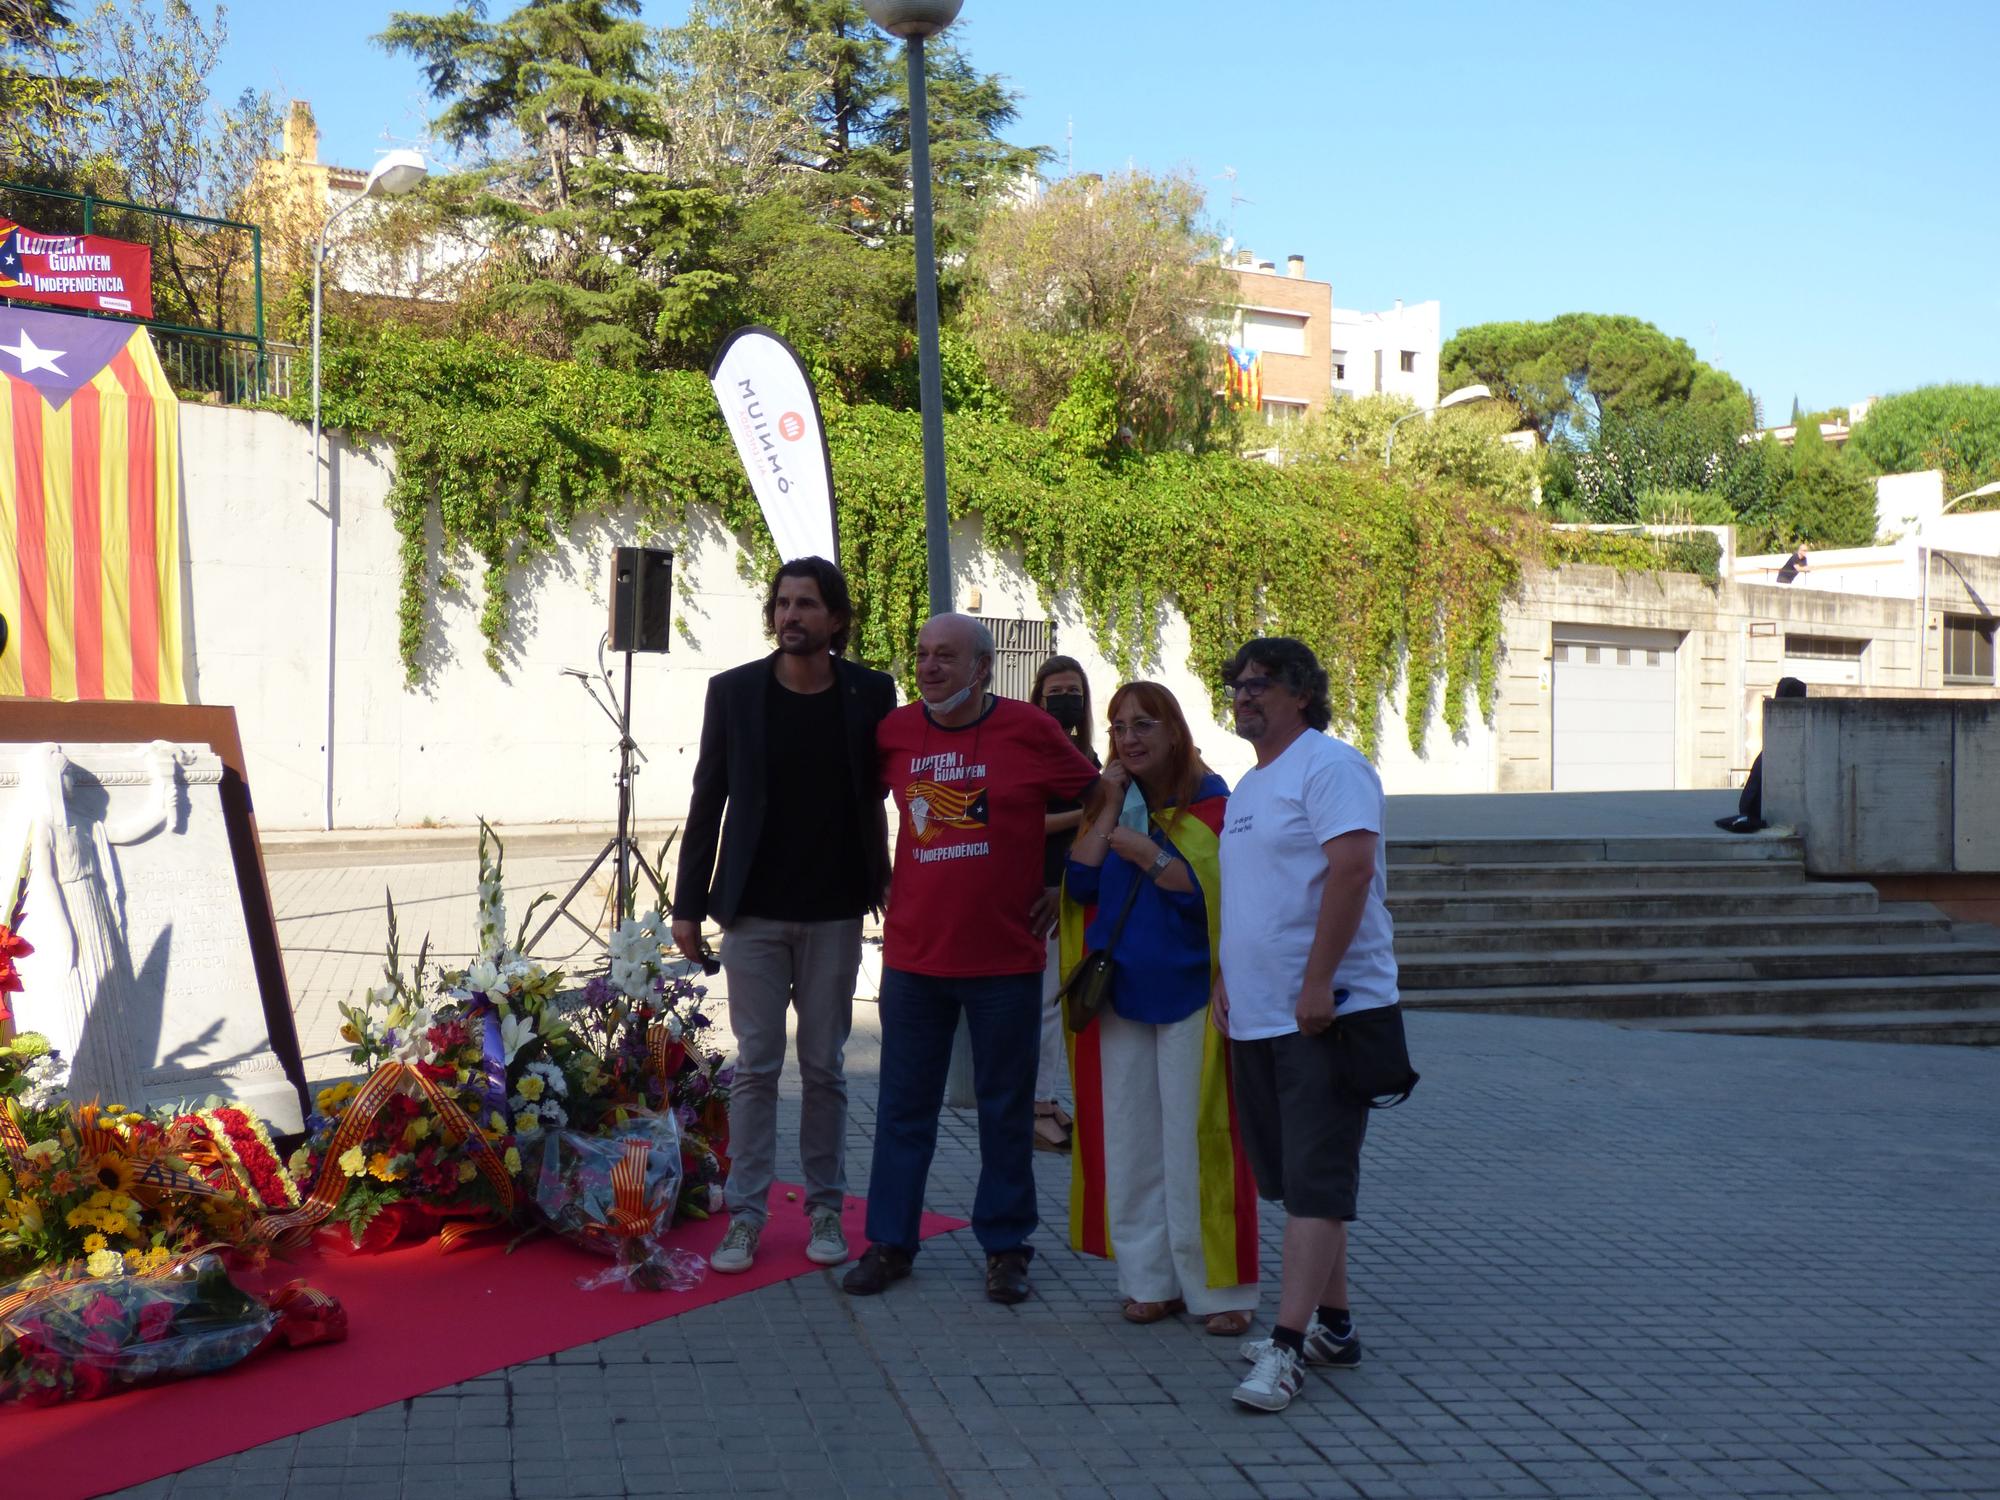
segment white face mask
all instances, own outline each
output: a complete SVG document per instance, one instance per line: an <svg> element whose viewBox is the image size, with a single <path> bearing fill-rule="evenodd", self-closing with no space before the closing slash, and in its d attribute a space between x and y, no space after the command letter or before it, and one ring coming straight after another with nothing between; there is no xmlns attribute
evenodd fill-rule
<svg viewBox="0 0 2000 1500"><path fill-rule="evenodd" d="M976 689L977 684L969 684L944 699L939 700L924 699L925 705L933 716L948 715L967 702Z"/></svg>

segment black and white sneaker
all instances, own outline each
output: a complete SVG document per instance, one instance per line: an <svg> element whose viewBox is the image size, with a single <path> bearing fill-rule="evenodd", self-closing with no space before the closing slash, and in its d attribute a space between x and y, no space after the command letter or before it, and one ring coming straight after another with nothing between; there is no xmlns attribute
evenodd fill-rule
<svg viewBox="0 0 2000 1500"><path fill-rule="evenodd" d="M1266 1346L1256 1360L1250 1372L1233 1392L1233 1399L1240 1405L1261 1411L1274 1412L1285 1409L1303 1386L1303 1362L1292 1350L1271 1340L1264 1340Z"/></svg>
<svg viewBox="0 0 2000 1500"><path fill-rule="evenodd" d="M1334 1335L1321 1321L1315 1312L1303 1336L1304 1362L1308 1366L1340 1369L1357 1367L1360 1362L1361 1346L1358 1337L1352 1330L1344 1337ZM1269 1337L1244 1341L1238 1348L1244 1360L1255 1363L1274 1342Z"/></svg>

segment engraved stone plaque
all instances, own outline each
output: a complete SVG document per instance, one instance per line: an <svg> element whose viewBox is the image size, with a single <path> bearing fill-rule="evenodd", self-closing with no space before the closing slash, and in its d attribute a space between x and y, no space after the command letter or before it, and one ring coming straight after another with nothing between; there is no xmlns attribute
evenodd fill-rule
<svg viewBox="0 0 2000 1500"><path fill-rule="evenodd" d="M31 849L27 917L22 930L37 952L21 965L26 992L14 998L19 1028L44 1032L72 1062L70 1096L150 1107L223 1094L257 1110L280 1132L300 1129L297 1097L271 1047L220 799L221 762L207 747L152 744L0 744L0 849Z"/></svg>

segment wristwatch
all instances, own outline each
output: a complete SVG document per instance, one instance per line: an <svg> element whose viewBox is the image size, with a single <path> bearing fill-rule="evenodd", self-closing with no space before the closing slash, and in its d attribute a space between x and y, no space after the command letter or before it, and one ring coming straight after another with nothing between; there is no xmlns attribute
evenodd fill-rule
<svg viewBox="0 0 2000 1500"><path fill-rule="evenodd" d="M1147 878L1157 881L1175 861L1175 856L1166 849L1161 849L1154 860L1144 871Z"/></svg>

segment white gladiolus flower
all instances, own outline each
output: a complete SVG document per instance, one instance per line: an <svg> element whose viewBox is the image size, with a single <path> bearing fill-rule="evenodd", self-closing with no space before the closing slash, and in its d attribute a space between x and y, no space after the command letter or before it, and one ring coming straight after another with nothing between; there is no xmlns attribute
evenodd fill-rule
<svg viewBox="0 0 2000 1500"><path fill-rule="evenodd" d="M489 959L480 959L465 972L464 987L475 993L483 993L491 997L505 992L499 968Z"/></svg>
<svg viewBox="0 0 2000 1500"><path fill-rule="evenodd" d="M511 1064L519 1052L537 1037L533 1019L516 1015L506 1015L501 1022L501 1038L505 1062Z"/></svg>

